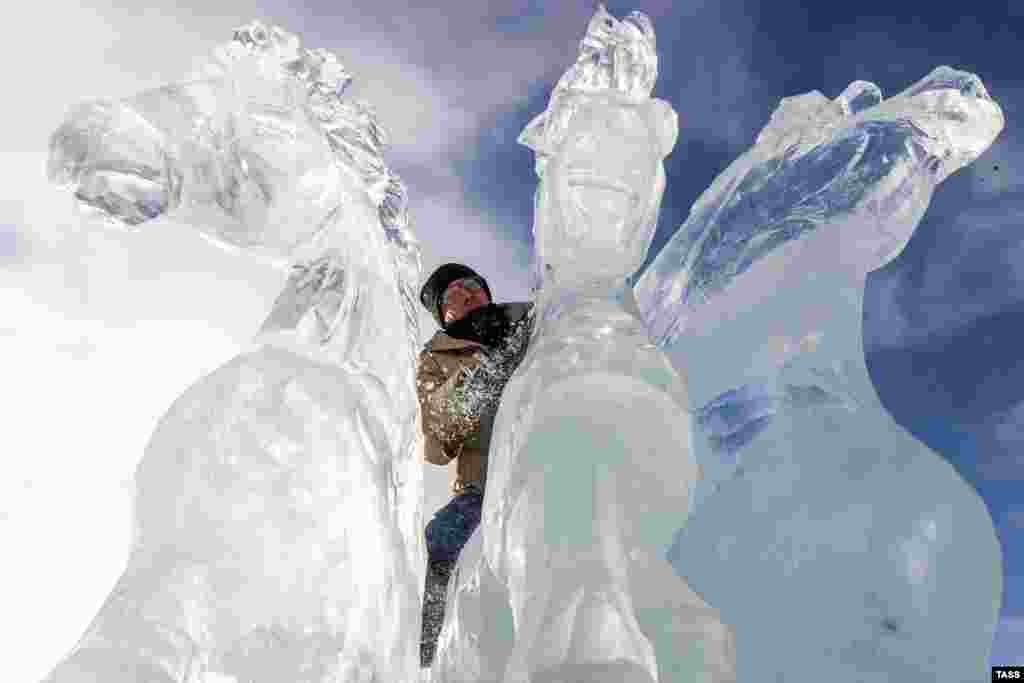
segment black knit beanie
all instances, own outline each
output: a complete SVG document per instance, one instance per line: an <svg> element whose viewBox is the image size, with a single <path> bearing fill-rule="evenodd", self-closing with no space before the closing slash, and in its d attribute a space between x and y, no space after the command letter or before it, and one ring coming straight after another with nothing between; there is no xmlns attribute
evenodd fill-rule
<svg viewBox="0 0 1024 683"><path fill-rule="evenodd" d="M445 326L440 309L441 298L444 292L451 283L462 278L471 277L480 281L484 288L489 300L493 301L490 289L485 279L467 266L457 263L446 263L435 270L422 287L420 293L420 302L435 319L443 329Z"/></svg>

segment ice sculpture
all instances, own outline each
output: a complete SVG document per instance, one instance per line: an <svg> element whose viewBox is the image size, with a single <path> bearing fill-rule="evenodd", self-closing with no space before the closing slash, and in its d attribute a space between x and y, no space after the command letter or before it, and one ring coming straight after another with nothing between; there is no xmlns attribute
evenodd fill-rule
<svg viewBox="0 0 1024 683"><path fill-rule="evenodd" d="M526 127L519 141L535 150L539 177L534 230L540 281L534 330L526 356L505 389L495 423L481 528L461 556L431 680L519 683L550 681L731 681L731 639L714 612L674 572L665 558L675 529L684 522L698 470L691 450L686 384L648 337L626 279L640 267L650 246L665 181L663 162L677 140L677 116L668 103L650 97L657 73L654 32L646 16L635 12L620 23L599 6L583 39L578 60L558 82L548 109Z"/></svg>
<svg viewBox="0 0 1024 683"><path fill-rule="evenodd" d="M944 67L889 101L872 84L857 82L834 101L815 93L785 100L752 149L718 177L633 293L627 283L648 251L678 123L670 105L650 97L657 71L653 28L642 13L617 22L600 6L587 29L578 61L558 83L549 106L520 136L537 154L537 320L528 354L505 392L496 421L483 523L461 556L431 680L515 683L786 680L976 680L984 670L1001 592L999 547L984 504L950 467L895 424L876 398L864 362L860 328L864 275L899 251L920 219L938 182L982 153L1003 127L1002 114L976 77ZM101 219L129 228L166 215L223 244L291 267L291 276L252 349L190 387L161 420L137 472L135 539L128 567L79 644L48 678L49 683L416 681L422 570L418 404L414 397L419 251L408 228L403 186L381 160L382 136L371 109L342 96L350 77L328 52L304 50L289 33L251 23L190 80L120 101L82 104L52 137L49 173Z"/></svg>
<svg viewBox="0 0 1024 683"><path fill-rule="evenodd" d="M419 283L419 250L408 228L404 187L382 162L383 135L369 107L342 97L350 78L331 53L303 49L291 34L255 23L242 28L193 79L118 101L91 102L77 107L51 139L50 177L72 188L80 204L114 226L135 226L162 215L194 227L219 243L292 265L291 274L252 348L192 385L163 416L136 471L134 543L127 568L80 642L46 679L54 683L127 683L410 681L418 677L419 592L423 571L418 412L414 383L418 331L414 293Z"/></svg>
<svg viewBox="0 0 1024 683"><path fill-rule="evenodd" d="M689 217L636 285L637 300L657 342L688 376L690 405L696 412L695 451L704 473L693 514L679 532L671 554L674 567L735 628L738 679L794 682L827 680L856 683L908 680L954 682L987 680L987 661L1001 596L1001 556L992 521L981 499L951 466L897 425L877 398L865 364L861 325L865 275L894 257L911 237L938 183L982 154L1004 127L1003 114L976 76L941 66L902 93L884 100L875 84L856 81L833 101L816 92L784 99L753 147L725 170L693 206Z"/></svg>

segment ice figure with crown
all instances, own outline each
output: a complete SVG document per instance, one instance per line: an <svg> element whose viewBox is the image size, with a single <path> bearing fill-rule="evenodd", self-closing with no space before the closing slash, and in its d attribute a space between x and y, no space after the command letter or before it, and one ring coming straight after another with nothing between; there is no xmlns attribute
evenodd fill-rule
<svg viewBox="0 0 1024 683"><path fill-rule="evenodd" d="M937 184L987 150L1005 124L1002 113L977 76L941 66L908 89L886 100L874 84L855 81L833 101L816 92L784 99L753 146L722 173L692 207L689 217L636 285L637 300L657 342L687 375L690 404L696 414L695 451L703 471L694 511L678 533L671 555L672 564L735 630L738 680L820 681L869 682L924 680L951 683L985 680L1001 592L1001 553L989 512L973 488L950 465L896 424L879 400L868 374L861 337L866 274L898 255L923 216Z"/></svg>
<svg viewBox="0 0 1024 683"><path fill-rule="evenodd" d="M650 97L657 74L654 31L646 15L636 12L619 22L599 7L581 44L580 56L555 87L548 109L528 125L519 140L536 152L538 184L534 231L540 287L533 334L525 357L503 394L493 436L480 538L464 552L453 590L452 615L441 638L435 681L551 681L731 681L731 637L711 608L689 590L665 559L675 529L685 521L698 471L690 446L691 429L685 381L649 340L627 280L642 265L653 237L665 181L663 161L677 142L677 115L667 102Z"/></svg>
<svg viewBox="0 0 1024 683"><path fill-rule="evenodd" d="M73 188L78 203L115 227L135 227L161 215L189 225L221 244L292 266L290 276L251 349L189 387L160 420L136 472L134 539L128 566L75 649L46 679L55 683L411 681L418 675L419 591L423 574L418 416L413 377L418 333L414 302L419 280L419 249L408 230L404 187L381 161L382 134L371 109L342 95L351 78L329 52L302 49L291 34L256 23L243 27L193 79L122 100L93 102L76 107L51 140L50 177Z"/></svg>

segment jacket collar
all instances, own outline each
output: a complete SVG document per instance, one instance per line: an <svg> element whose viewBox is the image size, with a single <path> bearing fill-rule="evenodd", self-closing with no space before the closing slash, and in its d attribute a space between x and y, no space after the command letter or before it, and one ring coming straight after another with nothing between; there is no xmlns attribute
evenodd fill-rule
<svg viewBox="0 0 1024 683"><path fill-rule="evenodd" d="M488 348L480 343L474 341L456 338L451 336L440 330L427 342L427 350L432 351L441 351L460 350L476 348L483 349Z"/></svg>
<svg viewBox="0 0 1024 683"><path fill-rule="evenodd" d="M442 330L438 330L432 338L427 342L426 347L427 351L438 351L461 350L474 348L487 349L490 348L478 342L453 337L447 334ZM517 321L524 317L534 305L533 301L507 303L499 305L512 322Z"/></svg>

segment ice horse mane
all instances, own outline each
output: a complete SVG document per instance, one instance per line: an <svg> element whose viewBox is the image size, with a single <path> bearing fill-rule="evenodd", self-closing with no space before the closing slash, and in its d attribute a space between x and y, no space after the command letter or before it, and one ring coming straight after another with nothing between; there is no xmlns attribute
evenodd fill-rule
<svg viewBox="0 0 1024 683"><path fill-rule="evenodd" d="M318 126L341 166L358 176L377 211L377 218L388 247L409 339L419 339L419 324L415 305L421 266L419 242L409 228L408 197L405 184L383 161L383 151L390 141L371 104L345 95L354 78L329 50L303 48L296 36L277 26L268 26L256 20L236 29L232 40L214 51L213 58L200 66L189 80L215 78L232 80L253 71L292 90L299 101L303 98L311 120ZM300 259L292 265L294 276L301 277L311 266ZM304 251L301 245L296 252Z"/></svg>

